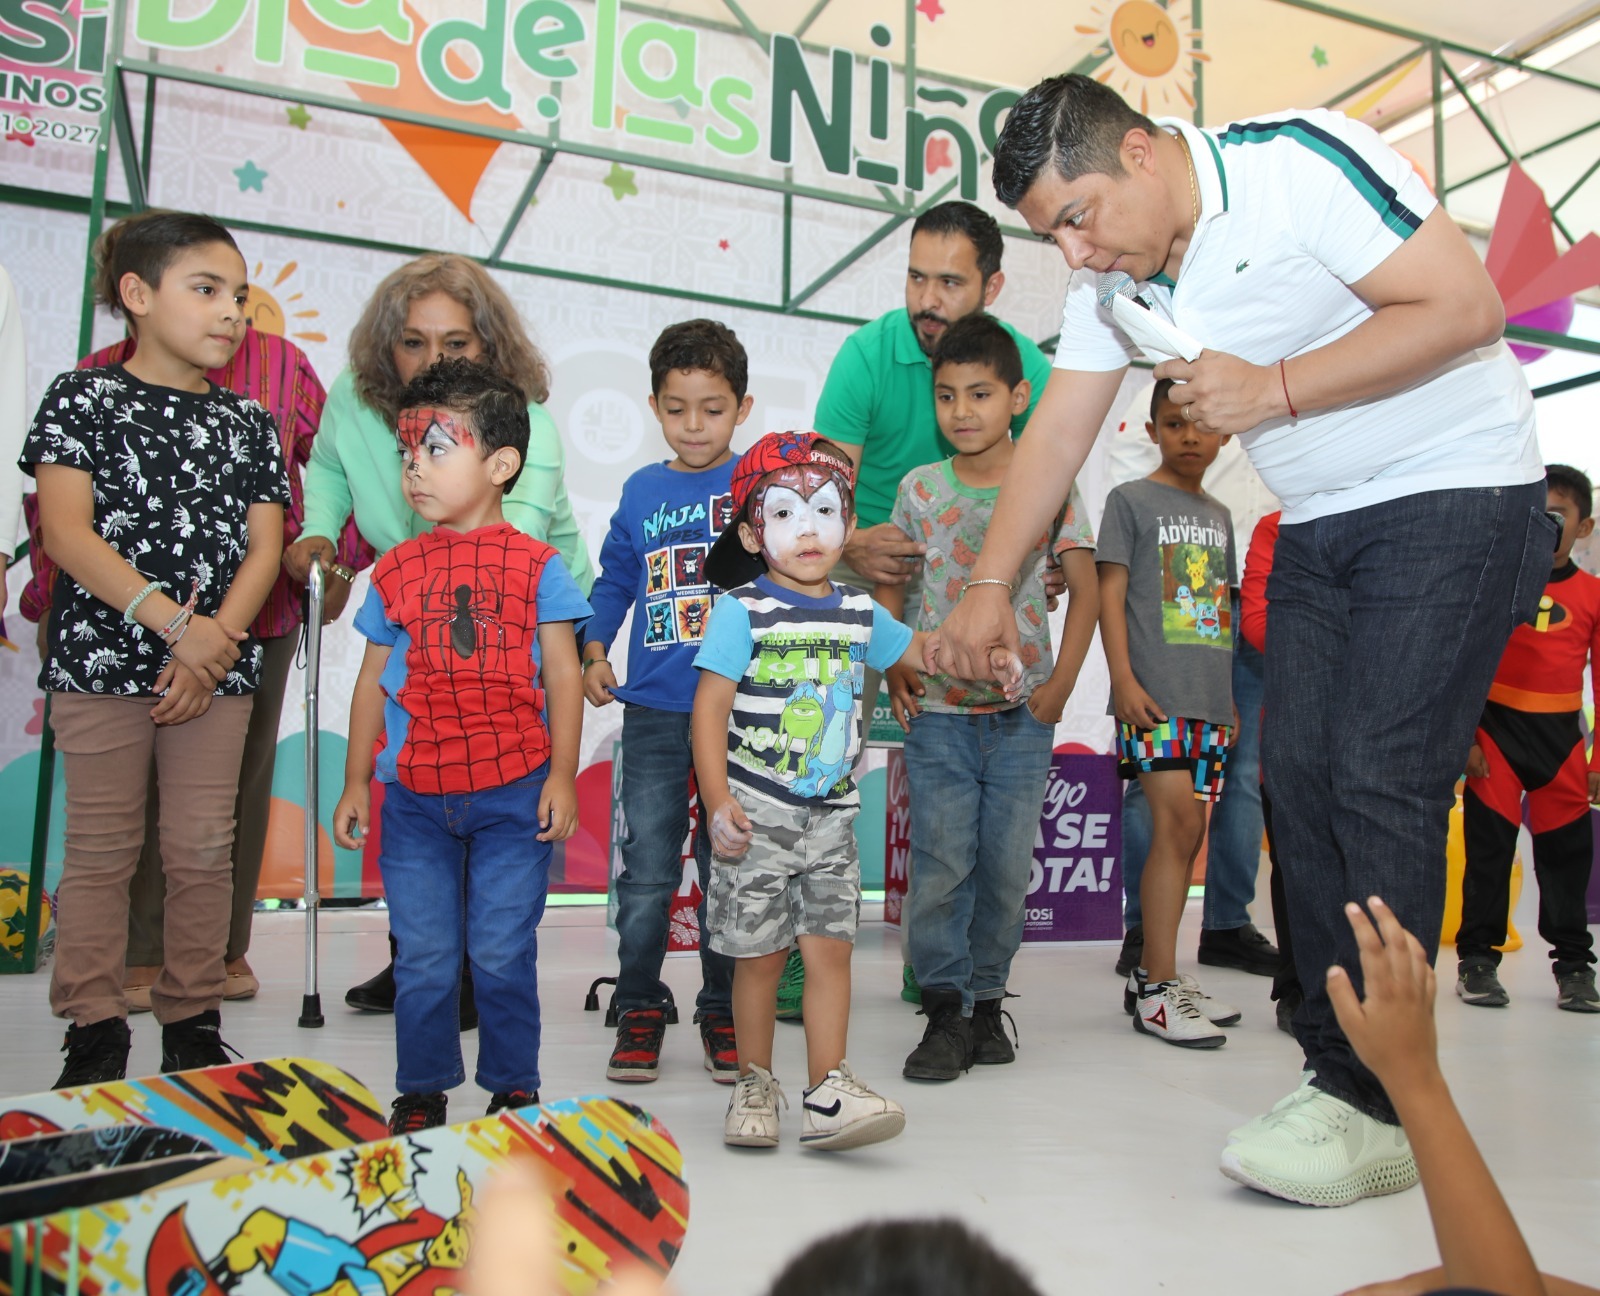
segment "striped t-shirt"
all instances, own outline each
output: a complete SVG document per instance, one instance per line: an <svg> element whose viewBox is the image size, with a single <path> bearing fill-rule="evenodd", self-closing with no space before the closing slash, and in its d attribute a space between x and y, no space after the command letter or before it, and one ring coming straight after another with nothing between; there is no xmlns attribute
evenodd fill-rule
<svg viewBox="0 0 1600 1296"><path fill-rule="evenodd" d="M694 664L738 683L728 734L728 779L790 803L858 804L853 772L860 742L859 709L866 667L881 672L901 659L913 633L865 593L837 585L826 597L814 598L780 587L764 576L723 596L716 603Z"/></svg>

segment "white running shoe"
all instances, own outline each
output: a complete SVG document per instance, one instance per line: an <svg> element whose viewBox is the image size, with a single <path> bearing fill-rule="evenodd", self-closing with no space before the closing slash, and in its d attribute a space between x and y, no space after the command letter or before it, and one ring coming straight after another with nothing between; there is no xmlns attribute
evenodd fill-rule
<svg viewBox="0 0 1600 1296"><path fill-rule="evenodd" d="M776 1147L779 1142L779 1116L777 1104L781 1099L785 1108L789 1105L777 1080L765 1068L752 1064L751 1070L739 1077L729 1101L724 1128L724 1141L727 1145L749 1147Z"/></svg>
<svg viewBox="0 0 1600 1296"><path fill-rule="evenodd" d="M1313 1089L1249 1136L1224 1148L1220 1166L1223 1175L1249 1188L1290 1201L1313 1206L1343 1206L1365 1197L1400 1192L1418 1182L1418 1171L1403 1129L1368 1117L1349 1104L1319 1089Z"/></svg>
<svg viewBox="0 0 1600 1296"><path fill-rule="evenodd" d="M1278 1101L1265 1113L1257 1116L1230 1131L1226 1141L1231 1144L1250 1137L1271 1124L1282 1114L1316 1091L1311 1083L1315 1075L1314 1070L1308 1068L1302 1071L1300 1085L1288 1095Z"/></svg>
<svg viewBox="0 0 1600 1296"><path fill-rule="evenodd" d="M1148 985L1142 989L1136 1002L1133 1023L1135 1030L1157 1037L1168 1043L1189 1048L1217 1048L1227 1043L1225 1033L1206 1018L1186 987L1177 979Z"/></svg>
<svg viewBox="0 0 1600 1296"><path fill-rule="evenodd" d="M1242 1014L1238 1009L1211 997L1202 990L1197 980L1192 975L1180 973L1177 978L1178 982L1194 1001L1204 1016L1214 1025L1223 1026L1235 1025L1241 1020ZM1130 1016L1134 1014L1139 993L1147 983L1147 975L1143 969L1136 968L1130 973L1124 992L1124 1011Z"/></svg>
<svg viewBox="0 0 1600 1296"><path fill-rule="evenodd" d="M840 1065L804 1094L801 1142L804 1146L822 1149L843 1150L886 1140L901 1133L905 1124L904 1109L900 1104L877 1094L855 1077L847 1062L841 1060Z"/></svg>

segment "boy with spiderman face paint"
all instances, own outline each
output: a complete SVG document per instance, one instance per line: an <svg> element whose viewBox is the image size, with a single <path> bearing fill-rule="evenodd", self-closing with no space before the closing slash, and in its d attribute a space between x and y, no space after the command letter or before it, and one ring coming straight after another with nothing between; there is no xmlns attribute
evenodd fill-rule
<svg viewBox="0 0 1600 1296"><path fill-rule="evenodd" d="M732 999L741 1072L725 1120L725 1143L738 1146L777 1146L780 1089L770 1070L778 982L791 947L797 943L806 967L804 1011L810 1085L804 1094L801 1143L816 1148L843 1149L891 1138L904 1129L904 1110L857 1080L844 1058L850 999L850 960L859 909L859 867L852 824L860 803L852 772L859 749L858 716L864 672L919 661L922 635L915 635L865 593L833 584L828 577L853 529L853 467L845 454L813 432L768 433L739 461L731 486L736 521L713 546L706 565L712 580L729 592L716 602L695 664L702 670L692 721L697 780L711 827L714 856L706 922L712 947L736 959Z"/></svg>

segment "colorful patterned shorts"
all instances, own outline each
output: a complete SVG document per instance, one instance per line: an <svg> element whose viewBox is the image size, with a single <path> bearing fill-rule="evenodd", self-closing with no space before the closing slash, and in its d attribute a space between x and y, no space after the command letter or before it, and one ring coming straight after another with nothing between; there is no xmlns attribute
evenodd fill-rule
<svg viewBox="0 0 1600 1296"><path fill-rule="evenodd" d="M1211 802L1219 800L1223 791L1228 753L1232 736L1232 727L1177 717L1172 717L1154 729L1141 729L1123 722L1118 723L1119 774L1125 779L1132 779L1142 772L1181 769L1192 771L1196 799Z"/></svg>
<svg viewBox="0 0 1600 1296"><path fill-rule="evenodd" d="M815 803L799 807L734 783L730 790L751 821L753 836L744 854L734 859L713 853L706 922L712 950L735 958L767 955L785 951L803 934L855 941L860 903L860 871L853 823L859 807Z"/></svg>

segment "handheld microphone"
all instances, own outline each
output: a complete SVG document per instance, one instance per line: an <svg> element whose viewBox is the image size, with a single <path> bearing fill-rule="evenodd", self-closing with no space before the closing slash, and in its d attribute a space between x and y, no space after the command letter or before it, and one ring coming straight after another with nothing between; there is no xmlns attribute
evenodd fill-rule
<svg viewBox="0 0 1600 1296"><path fill-rule="evenodd" d="M1202 353L1204 346L1172 323L1156 313L1138 296L1134 280L1123 271L1099 274L1097 281L1097 294L1100 304L1109 310L1118 325L1150 360L1159 361L1178 358L1193 362Z"/></svg>

